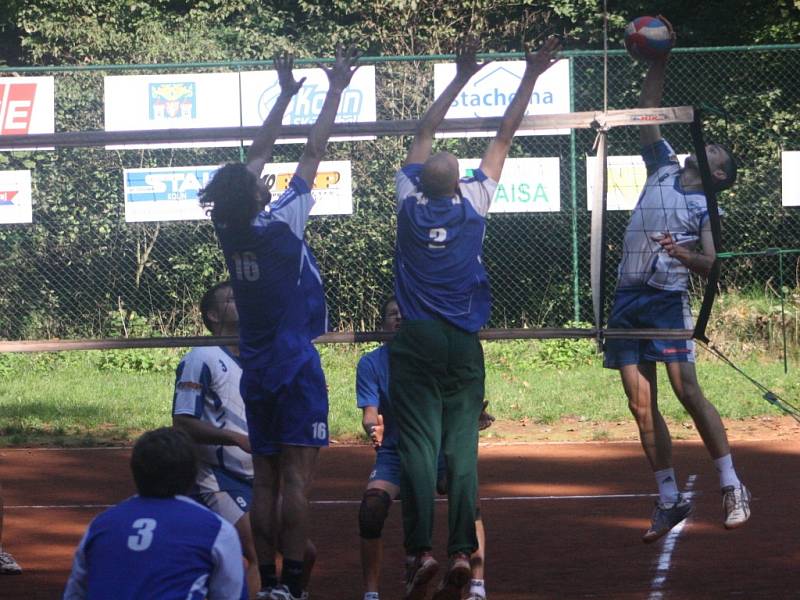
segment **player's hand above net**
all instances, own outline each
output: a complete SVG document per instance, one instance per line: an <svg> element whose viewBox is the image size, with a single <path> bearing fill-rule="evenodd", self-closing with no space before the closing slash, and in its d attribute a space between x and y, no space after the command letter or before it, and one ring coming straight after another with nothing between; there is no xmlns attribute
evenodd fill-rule
<svg viewBox="0 0 800 600"><path fill-rule="evenodd" d="M479 39L473 34L466 34L457 41L455 49L455 59L457 76L464 81L468 80L491 61L483 61L479 63L476 58L479 47Z"/></svg>
<svg viewBox="0 0 800 600"><path fill-rule="evenodd" d="M538 75L546 71L558 58L558 53L562 47L561 39L557 36L549 36L537 51L525 50L526 70L532 71Z"/></svg>
<svg viewBox="0 0 800 600"><path fill-rule="evenodd" d="M319 65L327 75L332 90L342 91L348 86L354 72L358 69L357 62L363 53L353 45L345 47L341 44L336 47L335 61L332 66Z"/></svg>
<svg viewBox="0 0 800 600"><path fill-rule="evenodd" d="M294 58L292 54L285 51L277 54L273 58L273 64L278 74L278 79L282 93L292 96L296 94L302 87L306 79L305 77L296 82L292 72L293 68L293 62Z"/></svg>

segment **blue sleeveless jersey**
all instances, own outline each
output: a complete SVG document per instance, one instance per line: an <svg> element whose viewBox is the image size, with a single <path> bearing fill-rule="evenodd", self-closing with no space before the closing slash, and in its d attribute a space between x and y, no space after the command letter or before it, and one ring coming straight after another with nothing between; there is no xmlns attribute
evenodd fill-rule
<svg viewBox="0 0 800 600"><path fill-rule="evenodd" d="M422 164L411 164L403 167L396 175L397 209L397 235L395 263L395 289L400 310L404 320L442 320L468 332L477 332L489 319L491 301L489 283L482 261L482 244L485 233L486 215L497 184L478 169L459 182L460 194L444 198L426 198L419 189L419 179L422 169Z"/></svg>
<svg viewBox="0 0 800 600"><path fill-rule="evenodd" d="M234 599L247 598L242 561L242 552L237 533L231 524L187 497L154 498L134 496L97 516L90 525L76 552L72 571L63 599L132 600L148 599L171 600Z"/></svg>
<svg viewBox="0 0 800 600"><path fill-rule="evenodd" d="M232 229L217 225L216 229L230 274L240 321L240 357L244 368L266 368L272 372L269 378L278 381L290 381L295 373L316 351L311 342L327 330L327 313L321 276L315 259L304 238L305 225L314 202L307 183L295 175L285 193L245 229Z"/></svg>

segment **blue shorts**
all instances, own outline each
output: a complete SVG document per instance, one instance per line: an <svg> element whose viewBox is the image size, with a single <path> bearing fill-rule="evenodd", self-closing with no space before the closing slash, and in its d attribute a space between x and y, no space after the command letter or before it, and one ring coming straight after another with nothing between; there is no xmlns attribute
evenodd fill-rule
<svg viewBox="0 0 800 600"><path fill-rule="evenodd" d="M265 376L266 369L244 369L240 386L241 394L245 404L251 446L254 454L263 455L277 455L283 445L322 447L328 445L328 396L326 383L319 356L316 350L310 359L299 368L291 381L277 385Z"/></svg>
<svg viewBox="0 0 800 600"><path fill-rule="evenodd" d="M218 468L215 473L220 489L219 491L202 491L191 496L196 500L231 523L236 524L243 515L247 513L252 502L253 485L252 481L244 480L229 476L225 476Z"/></svg>
<svg viewBox="0 0 800 600"><path fill-rule="evenodd" d="M399 487L400 485L400 475L401 471L399 455L396 448L386 448L382 446L376 450L376 459L368 480L370 482L379 480L391 483ZM447 476L447 466L444 458L444 454L440 452L438 457L437 474L437 480Z"/></svg>
<svg viewBox="0 0 800 600"><path fill-rule="evenodd" d="M647 287L617 290L611 314L608 323L608 328L665 329L693 329L693 323L688 303L688 297L685 291L668 291ZM609 368L619 368L623 366L648 362L695 362L694 341L688 340L606 339L604 350L604 367Z"/></svg>

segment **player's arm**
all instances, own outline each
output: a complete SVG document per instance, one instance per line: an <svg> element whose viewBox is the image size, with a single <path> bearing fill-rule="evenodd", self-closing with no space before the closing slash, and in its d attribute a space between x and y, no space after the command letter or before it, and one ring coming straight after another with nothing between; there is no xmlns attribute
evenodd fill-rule
<svg viewBox="0 0 800 600"><path fill-rule="evenodd" d="M561 46L560 39L554 36L547 39L541 48L536 52L526 51L526 66L525 71L514 98L505 111L496 135L490 144L482 160L480 167L484 174L495 181L499 181L503 166L511 146L515 134L522 120L535 85L537 78L549 68L555 61Z"/></svg>
<svg viewBox="0 0 800 600"><path fill-rule="evenodd" d="M273 64L277 72L281 91L276 101L264 122L257 132L246 156L247 168L260 177L264 166L272 157L272 153L281 125L285 111L291 99L301 88L306 78L296 82L292 74L293 62L293 56L285 52L274 56Z"/></svg>
<svg viewBox="0 0 800 600"><path fill-rule="evenodd" d="M377 406L365 406L362 410L362 426L365 432L370 438L373 444L376 448L381 446L384 432L383 416L379 414Z"/></svg>
<svg viewBox="0 0 800 600"><path fill-rule="evenodd" d="M641 108L655 108L661 106L663 95L667 62L669 57L669 52L649 62L647 73L643 82L638 105ZM648 146L661 139L660 129L658 125L639 126L640 142L642 147ZM659 19L663 20L669 29L674 40L675 34L670 22L659 14Z"/></svg>
<svg viewBox="0 0 800 600"><path fill-rule="evenodd" d="M238 534L232 525L225 520L222 525L212 548L212 556L213 566L208 581L208 600L233 600L246 598L246 588L241 546Z"/></svg>
<svg viewBox="0 0 800 600"><path fill-rule="evenodd" d="M320 162L324 154L330 133L339 105L342 94L349 84L353 74L357 68L356 63L362 53L353 46L349 46L345 49L338 45L334 64L331 68L321 67L328 77L329 87L321 110L315 123L310 132L303 154L300 160L296 173L311 189Z"/></svg>
<svg viewBox="0 0 800 600"><path fill-rule="evenodd" d="M428 109L417 126L414 139L406 157L404 164L424 163L430 156L435 132L459 92L474 74L489 62L477 63L475 56L477 52L478 44L477 39L473 36L466 36L457 43L455 51L456 57L456 74L454 78Z"/></svg>
<svg viewBox="0 0 800 600"><path fill-rule="evenodd" d="M81 540L77 548L74 556L72 569L67 583L65 589L63 600L82 600L88 597L88 567L85 554L85 546L89 534L90 528L88 528Z"/></svg>
<svg viewBox="0 0 800 600"><path fill-rule="evenodd" d="M704 276L709 274L716 258L716 253L710 224L707 220L700 233L701 251L696 251L688 246L690 245L681 243L668 233L658 240L659 243L668 255L678 260L691 271Z"/></svg>
<svg viewBox="0 0 800 600"><path fill-rule="evenodd" d="M185 414L173 414L173 426L186 432L192 439L195 443L220 445L237 446L249 454L251 449L248 437L238 432L218 428L200 419L193 415Z"/></svg>

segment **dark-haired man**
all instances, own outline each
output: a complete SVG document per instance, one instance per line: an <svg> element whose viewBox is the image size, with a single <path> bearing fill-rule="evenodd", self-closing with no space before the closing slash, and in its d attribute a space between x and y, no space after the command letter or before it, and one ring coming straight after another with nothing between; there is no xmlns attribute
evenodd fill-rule
<svg viewBox="0 0 800 600"><path fill-rule="evenodd" d="M687 294L689 272L708 276L716 257L706 201L696 156L689 156L681 169L673 150L661 136L659 125L639 127L642 154L648 171L648 178L625 233L614 304L608 323L609 328L647 328L692 329L692 321ZM659 539L691 513L692 505L680 492L672 464L671 439L667 426L658 408L656 362L663 362L673 391L691 416L719 474L722 491L725 528L733 528L744 524L750 516L750 493L740 481L734 468L725 428L716 409L704 396L698 382L695 368L694 342L687 340L607 339L605 345L605 367L619 369L630 409L636 420L642 445L656 479L659 495L649 528L642 537L645 544ZM705 148L714 188L718 191L729 188L736 179L736 164L730 152L715 143ZM668 55L649 63L640 98L639 107L659 107L662 99Z"/></svg>
<svg viewBox="0 0 800 600"><path fill-rule="evenodd" d="M76 551L71 574L65 590L64 599L130 600L148 598L163 600L231 600L247 598L240 542L234 527L224 519L186 496L196 477L196 458L191 440L185 432L172 428L162 428L142 434L132 450L130 465L138 494L97 516L90 524Z"/></svg>

